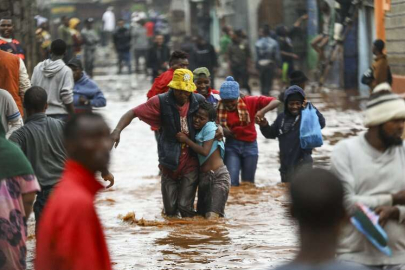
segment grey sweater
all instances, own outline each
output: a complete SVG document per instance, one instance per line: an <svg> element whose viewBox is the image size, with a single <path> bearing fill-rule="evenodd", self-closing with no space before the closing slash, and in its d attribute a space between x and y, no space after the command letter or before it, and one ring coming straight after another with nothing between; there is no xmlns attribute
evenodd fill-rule
<svg viewBox="0 0 405 270"><path fill-rule="evenodd" d="M45 89L48 95L48 108L45 114L68 114L67 110L65 105L73 102L73 92L74 82L72 70L67 66L65 64L61 59L54 61L48 59L44 61L39 63L34 69L31 81L32 86L39 86Z"/></svg>
<svg viewBox="0 0 405 270"><path fill-rule="evenodd" d="M379 206L391 206L393 202L391 194L405 190L405 143L401 146L391 148L382 153L371 146L367 141L364 133L359 136L345 140L336 145L333 151L331 159L332 167L332 171L342 180L345 190L345 203L349 213L352 213L355 203L361 203L371 208L375 208ZM403 223L405 219L405 206L398 206L400 213L400 217L398 221L392 220L388 221L384 228L387 233L389 240L389 245L393 252L393 257L388 257L384 255L379 251L359 232L350 224L346 224L342 232L340 244L338 250L339 259L356 262L367 265L382 265L405 264L405 224Z"/></svg>
<svg viewBox="0 0 405 270"><path fill-rule="evenodd" d="M63 132L64 122L53 118L48 117L43 113L39 113L28 117L24 126L16 131L10 136L9 140L18 144L30 162L33 168L41 187L49 187L55 185L59 180L63 171L66 158L66 151L63 144Z"/></svg>

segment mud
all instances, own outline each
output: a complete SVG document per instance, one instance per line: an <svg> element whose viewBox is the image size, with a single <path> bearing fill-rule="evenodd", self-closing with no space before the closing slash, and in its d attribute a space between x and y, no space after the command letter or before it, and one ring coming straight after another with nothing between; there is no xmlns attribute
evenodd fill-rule
<svg viewBox="0 0 405 270"><path fill-rule="evenodd" d="M274 140L266 140L260 134L258 139L260 155L255 185L243 183L240 187L231 188L225 218L214 220L208 220L198 217L190 219L169 219L162 216L162 201L160 191L160 180L158 176L157 150L154 136L148 125L136 120L123 132L119 147L112 152L111 170L115 177L115 187L100 193L96 200L97 209L104 228L114 269L118 270L131 269L264 269L292 259L297 249L296 225L290 218L288 207L287 185L280 184L278 152L278 142ZM361 116L356 98L350 98L343 91L318 94L309 94L309 99L324 115L327 121L327 126L323 131L325 142L324 146L314 151L313 157L317 166L328 167L330 153L334 145L343 138L355 135L363 130ZM125 93L113 87L114 78L100 77L100 84L104 86L109 107L98 111L103 114L111 127L115 126L120 116L128 110L145 101L146 90L149 86L144 77L140 76L137 80L139 90ZM32 266L35 237L30 236L28 242L28 258L29 270ZM272 112L266 116L270 122L276 118L276 114ZM30 222L30 235L33 234L31 217ZM129 101L122 101L122 96L126 96Z"/></svg>

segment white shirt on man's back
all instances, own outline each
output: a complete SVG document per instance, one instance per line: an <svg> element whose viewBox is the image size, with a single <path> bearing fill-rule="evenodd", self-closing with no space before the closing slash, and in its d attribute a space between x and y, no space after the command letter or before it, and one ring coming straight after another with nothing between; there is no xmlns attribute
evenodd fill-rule
<svg viewBox="0 0 405 270"><path fill-rule="evenodd" d="M331 160L332 170L341 180L345 189L345 204L350 213L356 203L361 203L373 209L379 206L392 206L392 194L405 190L405 142L402 146L392 147L384 152L381 152L372 147L367 141L364 133L359 136L344 140L337 144L333 150ZM342 232L337 254L339 259L356 262L367 265L388 265L405 264L405 224L403 223L405 219L405 206L398 206L400 213L400 217L398 221L392 220L388 221L384 228L387 233L389 241L388 244L393 252L393 256L389 257L384 255L379 251L359 232L355 229L353 225L348 223L344 228Z"/></svg>

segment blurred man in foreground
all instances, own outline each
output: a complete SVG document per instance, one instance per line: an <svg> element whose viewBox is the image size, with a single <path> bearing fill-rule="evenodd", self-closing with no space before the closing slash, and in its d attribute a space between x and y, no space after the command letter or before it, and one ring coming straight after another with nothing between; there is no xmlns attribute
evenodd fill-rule
<svg viewBox="0 0 405 270"><path fill-rule="evenodd" d="M59 183L49 200L40 223L40 227L37 237L37 244L35 269L48 270L54 269L65 270L81 270L88 269L111 270L111 263L102 227L94 207L94 199L97 192L104 187L94 178L97 172L106 170L109 162L111 145L110 130L101 116L93 113L77 114L67 122L64 132L66 150L69 158L65 165L65 170Z"/></svg>

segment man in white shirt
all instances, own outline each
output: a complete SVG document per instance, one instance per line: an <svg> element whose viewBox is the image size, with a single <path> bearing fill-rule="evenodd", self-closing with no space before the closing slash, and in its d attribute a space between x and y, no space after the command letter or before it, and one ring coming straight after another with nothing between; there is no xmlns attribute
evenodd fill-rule
<svg viewBox="0 0 405 270"><path fill-rule="evenodd" d="M405 209L405 144L401 138L404 129L405 115L405 103L403 99L387 90L383 90L373 94L367 104L367 108L365 112L365 125L369 130L359 136L344 140L335 146L331 158L332 170L341 180L345 190L345 205L350 216L356 208L356 204L360 203L371 208L380 216L379 221L388 235L388 244L393 253L391 257L386 256L378 250L358 231L348 221L342 232L337 252L339 259L365 265L372 269L397 270L405 270Z"/></svg>
<svg viewBox="0 0 405 270"><path fill-rule="evenodd" d="M111 7L108 7L106 11L103 15L102 17L103 25L103 37L102 44L105 48L105 46L109 46L111 43L112 38L112 34L115 29L116 25L115 26L116 21L115 19L115 15L113 12L114 8L110 6Z"/></svg>

